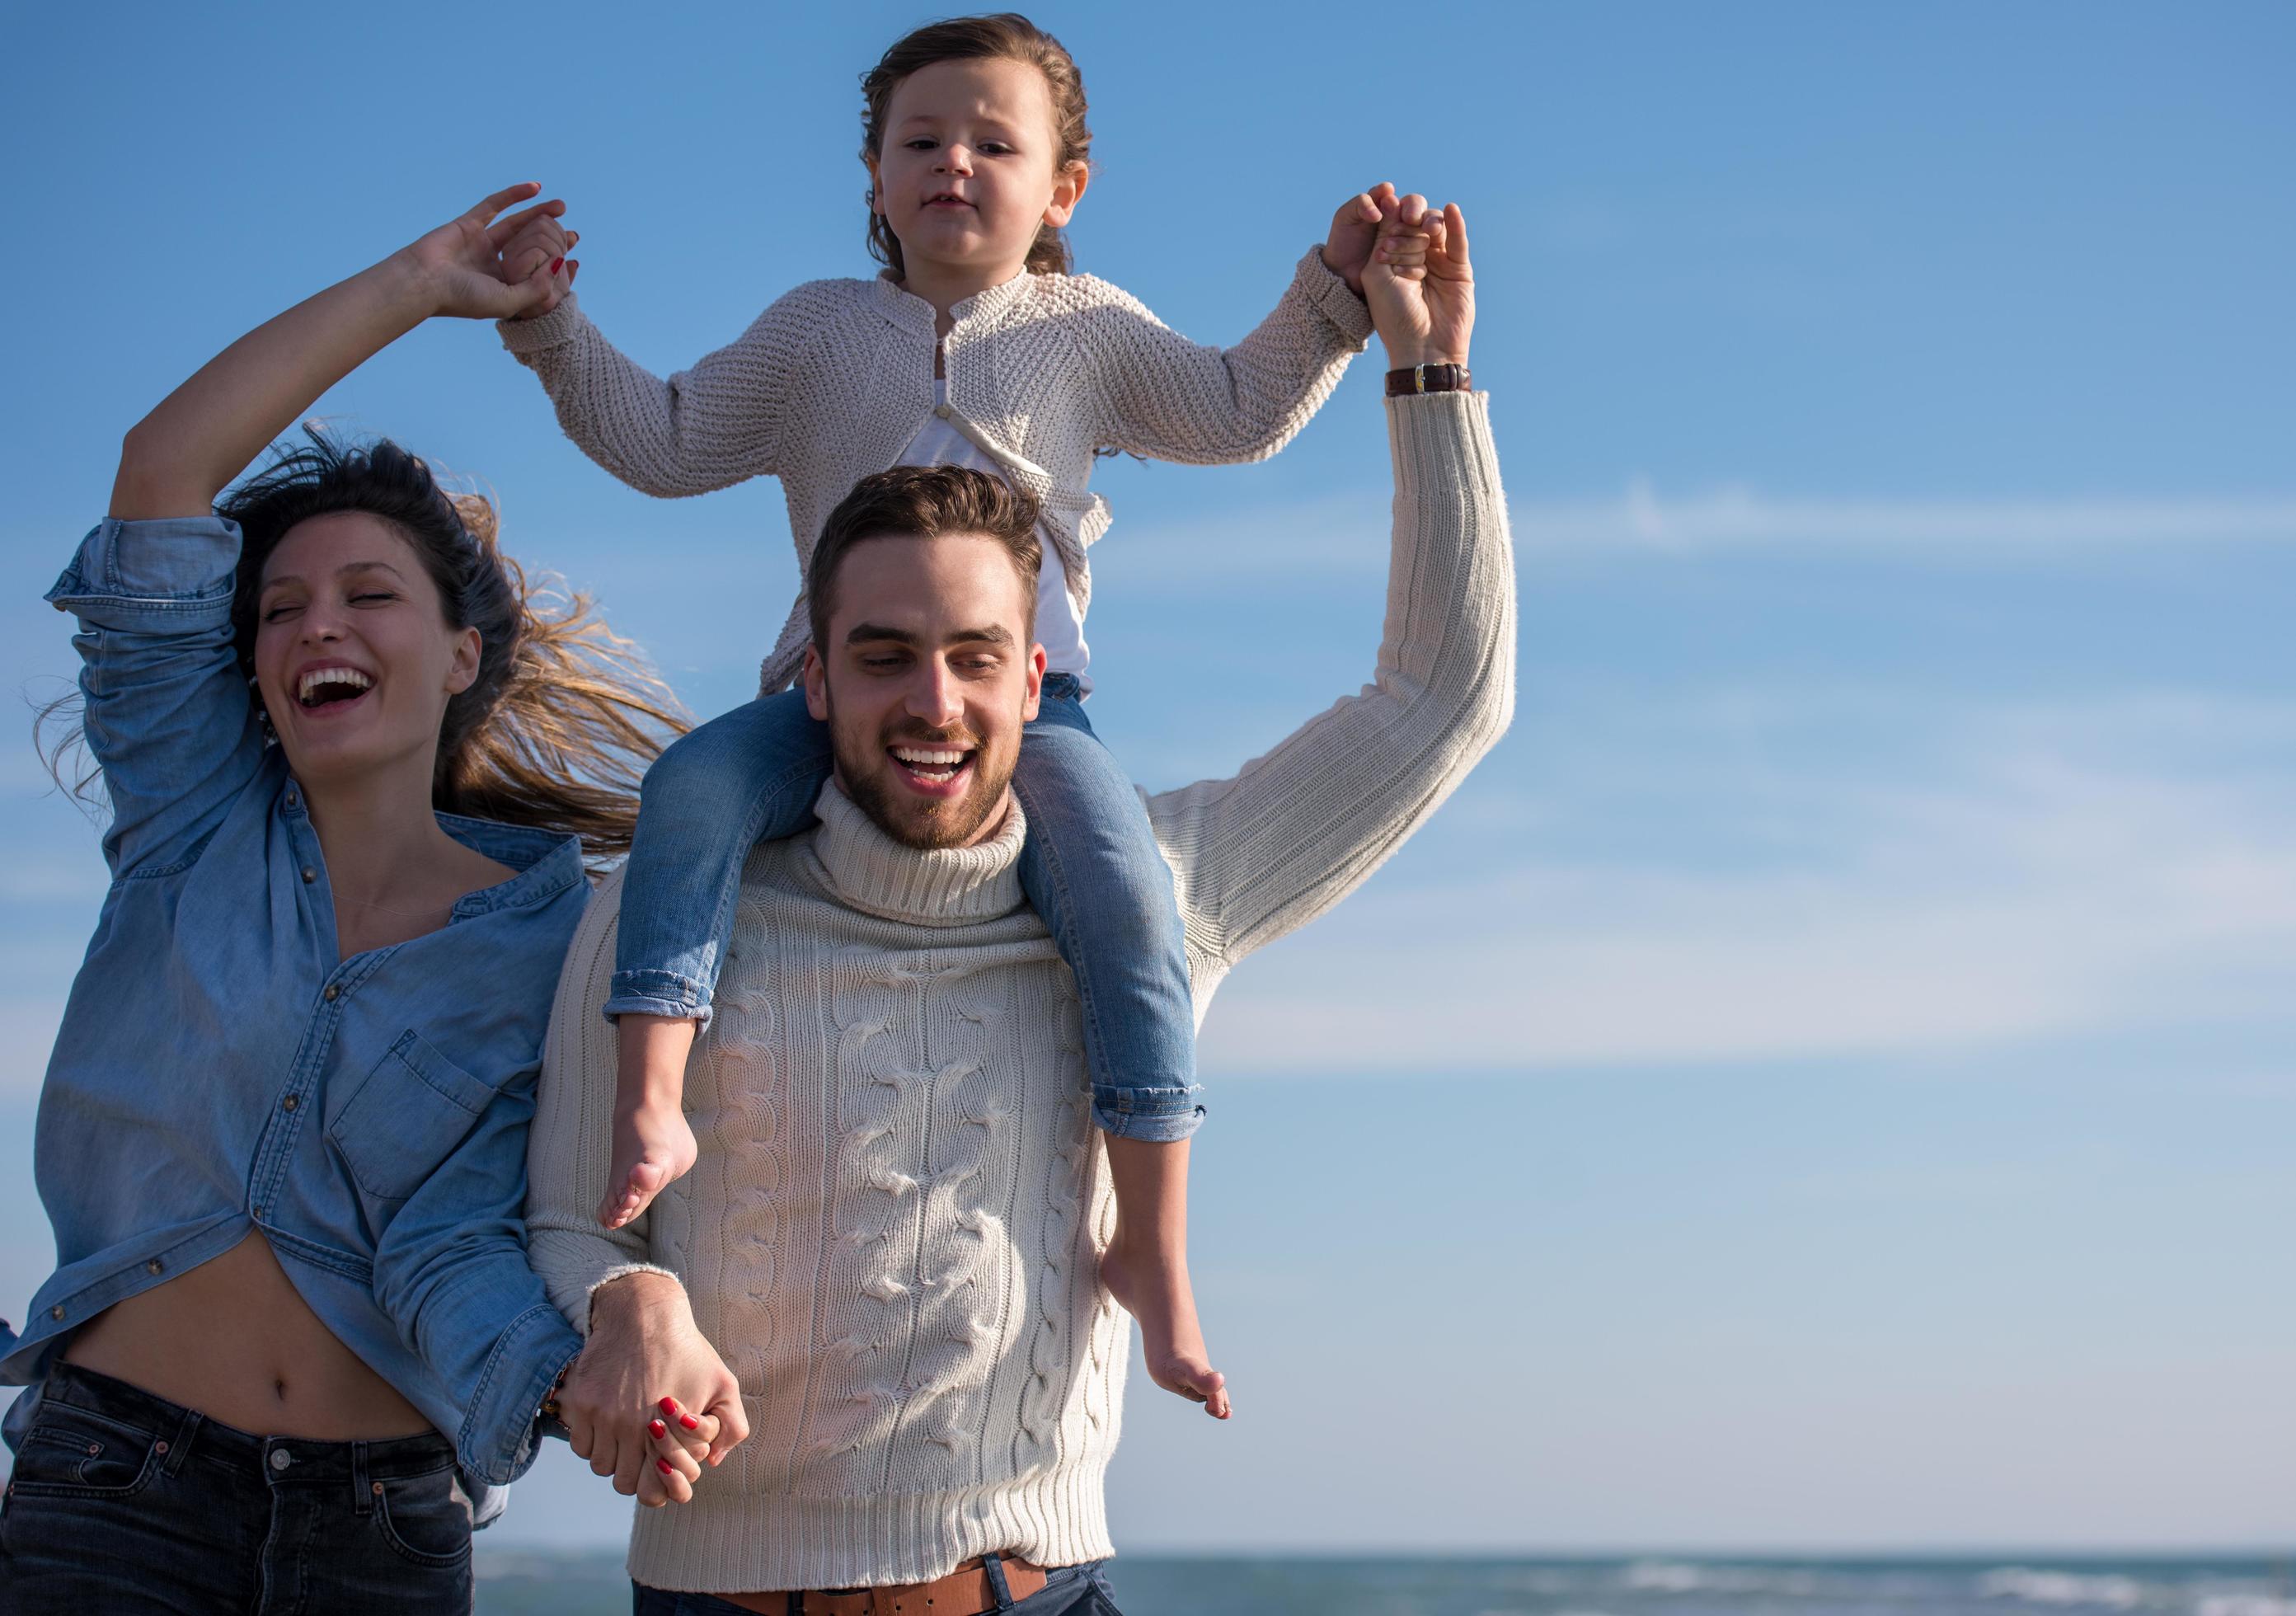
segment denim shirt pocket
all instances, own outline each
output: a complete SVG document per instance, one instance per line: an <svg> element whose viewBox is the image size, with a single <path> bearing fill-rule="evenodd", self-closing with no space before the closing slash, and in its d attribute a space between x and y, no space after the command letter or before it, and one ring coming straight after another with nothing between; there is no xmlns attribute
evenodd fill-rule
<svg viewBox="0 0 2296 1616"><path fill-rule="evenodd" d="M411 1028L400 1035L346 1102L328 1134L361 1190L378 1200L402 1201L414 1194L471 1130L496 1096L495 1089L456 1065Z"/></svg>

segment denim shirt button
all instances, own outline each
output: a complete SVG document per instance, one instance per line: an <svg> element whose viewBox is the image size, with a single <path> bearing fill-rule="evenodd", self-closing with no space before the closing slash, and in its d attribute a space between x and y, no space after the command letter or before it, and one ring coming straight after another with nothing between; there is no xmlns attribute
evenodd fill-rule
<svg viewBox="0 0 2296 1616"><path fill-rule="evenodd" d="M146 1263L147 1271L155 1276L163 1273L165 1266L162 1260L158 1259L152 1259Z"/></svg>
<svg viewBox="0 0 2296 1616"><path fill-rule="evenodd" d="M50 1310L52 1320L60 1321L65 1317L65 1308L61 1305L54 1305Z"/></svg>
<svg viewBox="0 0 2296 1616"><path fill-rule="evenodd" d="M285 805L291 808L297 808L299 804L299 793L291 789L285 795Z"/></svg>
<svg viewBox="0 0 2296 1616"><path fill-rule="evenodd" d="M297 1109L299 1102L297 1095L291 1094L283 1098L282 1103L283 1110L291 1112Z"/></svg>
<svg viewBox="0 0 2296 1616"><path fill-rule="evenodd" d="M315 882L316 879L316 870L311 866L306 865L301 867L299 872L302 881L308 884Z"/></svg>
<svg viewBox="0 0 2296 1616"><path fill-rule="evenodd" d="M323 989L323 997L325 1001L332 1002L335 1001L340 996L340 989L338 984L330 983Z"/></svg>

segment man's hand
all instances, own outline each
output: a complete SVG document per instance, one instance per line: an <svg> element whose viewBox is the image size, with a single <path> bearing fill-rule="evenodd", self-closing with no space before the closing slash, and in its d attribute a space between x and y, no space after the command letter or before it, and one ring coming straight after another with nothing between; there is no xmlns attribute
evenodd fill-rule
<svg viewBox="0 0 2296 1616"><path fill-rule="evenodd" d="M1350 197L1336 212L1320 257L1327 268L1341 277L1356 295L1364 296L1363 273L1369 261L1382 221L1394 217L1398 202L1394 185L1384 182L1367 192Z"/></svg>
<svg viewBox="0 0 2296 1616"><path fill-rule="evenodd" d="M642 1273L624 1276L602 1287L593 1297L590 1338L557 1398L574 1453L588 1460L594 1473L612 1477L615 1489L651 1506L689 1500L703 1459L713 1465L750 1433L737 1381L695 1325L684 1289L661 1275Z"/></svg>
<svg viewBox="0 0 2296 1616"><path fill-rule="evenodd" d="M1473 283L1464 215L1456 204L1434 211L1416 194L1403 198L1393 217L1382 223L1364 279L1365 299L1393 368L1442 363L1466 365L1474 313Z"/></svg>
<svg viewBox="0 0 2296 1616"><path fill-rule="evenodd" d="M541 187L528 182L494 193L458 217L426 234L394 257L422 285L431 314L466 318L527 318L554 307L570 286L573 265L562 254L578 237L558 223L566 203L557 199L535 203L506 217L497 217L507 209L535 196Z"/></svg>

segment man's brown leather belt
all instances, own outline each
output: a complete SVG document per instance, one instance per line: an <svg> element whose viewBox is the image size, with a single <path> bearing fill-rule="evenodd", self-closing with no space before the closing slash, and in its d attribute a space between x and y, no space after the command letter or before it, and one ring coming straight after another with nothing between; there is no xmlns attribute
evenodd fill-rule
<svg viewBox="0 0 2296 1616"><path fill-rule="evenodd" d="M998 1599L983 1558L976 1557L964 1563L947 1576L928 1582L882 1586L849 1591L819 1590L776 1593L717 1594L715 1597L764 1616L981 1616L996 1611ZM1016 1603L1042 1590L1049 1581L1046 1570L1012 1554L1000 1555L1009 1597Z"/></svg>

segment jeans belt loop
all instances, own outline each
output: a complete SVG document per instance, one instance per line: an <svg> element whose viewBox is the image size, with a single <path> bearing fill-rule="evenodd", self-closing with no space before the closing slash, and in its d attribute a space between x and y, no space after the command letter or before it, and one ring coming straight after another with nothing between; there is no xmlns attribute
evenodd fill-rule
<svg viewBox="0 0 2296 1616"><path fill-rule="evenodd" d="M351 1483L354 1494L354 1513L357 1518L365 1519L373 1513L374 1489L370 1484L367 1471L367 1442L355 1440L350 1445L351 1469Z"/></svg>
<svg viewBox="0 0 2296 1616"><path fill-rule="evenodd" d="M988 1551L980 1557L996 1603L996 1608L999 1612L1012 1610L1014 1605L1004 1569L1002 1554L996 1551Z"/></svg>
<svg viewBox="0 0 2296 1616"><path fill-rule="evenodd" d="M188 1456L205 1416L194 1410L185 1409L168 1441L162 1473L171 1480L176 1477Z"/></svg>

